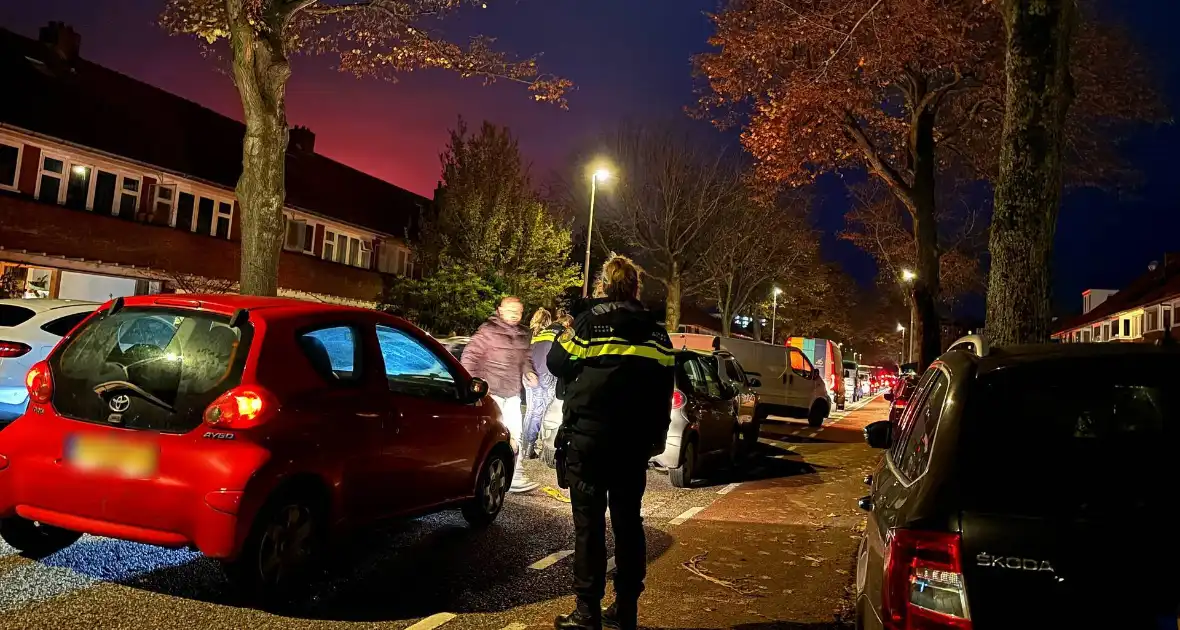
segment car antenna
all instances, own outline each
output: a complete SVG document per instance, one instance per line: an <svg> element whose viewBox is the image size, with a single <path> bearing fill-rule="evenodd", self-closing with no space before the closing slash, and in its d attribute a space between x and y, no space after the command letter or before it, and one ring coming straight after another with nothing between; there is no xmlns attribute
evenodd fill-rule
<svg viewBox="0 0 1180 630"><path fill-rule="evenodd" d="M231 316L228 326L232 328L241 329L248 320L248 310L244 308L237 308Z"/></svg>
<svg viewBox="0 0 1180 630"><path fill-rule="evenodd" d="M120 311L124 306L125 302L123 297L118 297L117 299L116 297L108 310L108 315L112 315Z"/></svg>

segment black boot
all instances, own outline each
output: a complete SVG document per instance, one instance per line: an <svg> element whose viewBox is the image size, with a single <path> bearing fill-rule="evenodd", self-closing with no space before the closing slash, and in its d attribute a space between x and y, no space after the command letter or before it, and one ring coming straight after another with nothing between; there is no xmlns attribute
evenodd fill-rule
<svg viewBox="0 0 1180 630"><path fill-rule="evenodd" d="M602 624L601 605L597 603L589 603L579 600L574 611L566 615L560 615L555 619L554 626L556 630L601 630Z"/></svg>
<svg viewBox="0 0 1180 630"><path fill-rule="evenodd" d="M638 626L637 623L637 602L632 599L621 600L617 598L602 614L602 627L614 630L636 630Z"/></svg>

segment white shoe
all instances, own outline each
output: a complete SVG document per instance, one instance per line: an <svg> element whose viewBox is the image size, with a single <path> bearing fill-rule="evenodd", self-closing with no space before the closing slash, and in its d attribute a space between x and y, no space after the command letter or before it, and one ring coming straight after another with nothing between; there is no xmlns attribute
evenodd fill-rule
<svg viewBox="0 0 1180 630"><path fill-rule="evenodd" d="M514 494L525 493L533 491L540 487L540 483L526 479L519 484L514 483L509 487L509 492Z"/></svg>

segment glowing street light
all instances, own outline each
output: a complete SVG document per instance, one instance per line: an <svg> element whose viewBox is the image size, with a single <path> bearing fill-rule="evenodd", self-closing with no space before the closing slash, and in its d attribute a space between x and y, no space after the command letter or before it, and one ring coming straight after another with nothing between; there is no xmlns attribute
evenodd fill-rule
<svg viewBox="0 0 1180 630"><path fill-rule="evenodd" d="M772 318L771 322L772 336L771 344L775 344L775 331L777 308L777 296L783 291L776 286L772 291Z"/></svg>
<svg viewBox="0 0 1180 630"><path fill-rule="evenodd" d="M589 217L585 258L584 267L584 278L582 295L583 299L587 297L590 283L590 267L592 235L594 216L594 209L597 183L609 179L611 175L610 171L605 168L599 168L593 172L591 178L592 182L589 211Z"/></svg>
<svg viewBox="0 0 1180 630"><path fill-rule="evenodd" d="M903 269L901 275L902 280L906 282L911 282L916 279L917 276L916 273L909 269Z"/></svg>

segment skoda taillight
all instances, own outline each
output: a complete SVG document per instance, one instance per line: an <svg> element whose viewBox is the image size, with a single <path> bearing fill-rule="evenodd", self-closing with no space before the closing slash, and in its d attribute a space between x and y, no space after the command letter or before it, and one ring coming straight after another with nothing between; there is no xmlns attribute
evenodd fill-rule
<svg viewBox="0 0 1180 630"><path fill-rule="evenodd" d="M683 408L685 402L685 398L682 392L678 390L674 390L672 398L672 409L677 410Z"/></svg>
<svg viewBox="0 0 1180 630"><path fill-rule="evenodd" d="M31 351L31 347L24 343L7 341L0 341L0 359L5 358L17 358L23 356Z"/></svg>
<svg viewBox="0 0 1180 630"><path fill-rule="evenodd" d="M962 570L961 540L959 534L902 529L891 530L891 536L885 559L885 574L883 599L885 624L892 630L924 630L947 629L968 630L972 628Z"/></svg>

